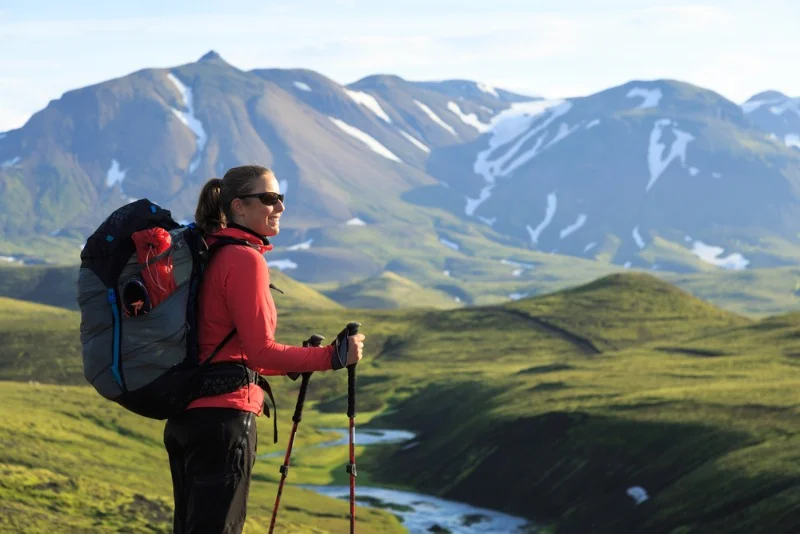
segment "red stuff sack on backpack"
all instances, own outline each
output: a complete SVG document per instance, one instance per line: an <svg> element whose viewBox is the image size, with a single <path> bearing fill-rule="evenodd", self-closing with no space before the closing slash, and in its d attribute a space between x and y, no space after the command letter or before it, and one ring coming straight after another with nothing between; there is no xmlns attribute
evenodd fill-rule
<svg viewBox="0 0 800 534"><path fill-rule="evenodd" d="M172 242L168 231L159 227L155 227L135 232L130 236L135 243L137 259L142 268L141 272L143 281L150 299L150 308L155 307L177 290L173 274L172 256L169 252Z"/></svg>

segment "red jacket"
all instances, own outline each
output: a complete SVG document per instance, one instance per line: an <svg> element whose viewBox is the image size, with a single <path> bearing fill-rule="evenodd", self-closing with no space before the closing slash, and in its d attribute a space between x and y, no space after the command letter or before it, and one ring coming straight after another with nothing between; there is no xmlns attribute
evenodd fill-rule
<svg viewBox="0 0 800 534"><path fill-rule="evenodd" d="M198 314L199 358L202 363L232 329L236 328L237 332L213 359L215 363L230 361L242 362L242 356L247 366L265 375L284 375L289 372L325 371L332 368L333 346L303 348L276 343L274 337L277 321L277 313L269 287L270 282L269 269L263 254L272 249L272 245L265 245L258 236L236 228L226 228L208 237L209 246L214 242L214 236L227 236L245 240L258 246L258 250L251 247L233 245L225 246L218 251L206 271L200 290ZM195 400L186 408L215 407L235 408L260 415L264 399L264 391L254 383L235 392Z"/></svg>

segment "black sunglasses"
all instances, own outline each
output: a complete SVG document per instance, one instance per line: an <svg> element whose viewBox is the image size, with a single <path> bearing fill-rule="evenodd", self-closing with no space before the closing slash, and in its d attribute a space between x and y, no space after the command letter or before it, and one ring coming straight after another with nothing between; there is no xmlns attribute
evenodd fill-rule
<svg viewBox="0 0 800 534"><path fill-rule="evenodd" d="M238 196L237 198L257 197L263 205L271 206L275 205L279 201L284 202L285 195L273 192L264 192L262 193L258 193L242 195Z"/></svg>

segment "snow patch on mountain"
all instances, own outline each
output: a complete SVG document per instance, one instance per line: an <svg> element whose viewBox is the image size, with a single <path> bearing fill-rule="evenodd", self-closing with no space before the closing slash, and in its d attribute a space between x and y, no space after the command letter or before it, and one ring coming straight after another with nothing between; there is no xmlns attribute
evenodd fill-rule
<svg viewBox="0 0 800 534"><path fill-rule="evenodd" d="M403 161L387 148L367 133L355 127L350 125L339 119L332 117L328 117L334 124L344 132L365 144L369 148L374 152L388 159L398 162L402 162Z"/></svg>
<svg viewBox="0 0 800 534"><path fill-rule="evenodd" d="M310 239L306 241L289 247L288 248L287 250L291 251L302 250L306 250L310 249L312 242L313 244L313 239Z"/></svg>
<svg viewBox="0 0 800 534"><path fill-rule="evenodd" d="M560 239L563 239L574 233L584 225L587 219L587 214L580 214L577 219L575 223L566 227L560 231L559 235Z"/></svg>
<svg viewBox="0 0 800 534"><path fill-rule="evenodd" d="M642 87L634 87L625 95L629 98L635 98L639 97L643 99L642 103L638 107L637 109L644 109L653 107L657 107L663 95L660 89L649 89Z"/></svg>
<svg viewBox="0 0 800 534"><path fill-rule="evenodd" d="M461 249L460 248L459 245L453 242L443 238L440 238L439 241L446 246L452 249L457 251Z"/></svg>
<svg viewBox="0 0 800 534"><path fill-rule="evenodd" d="M421 150L426 153L430 153L430 148L406 132L402 130L400 130L401 135L414 145Z"/></svg>
<svg viewBox="0 0 800 534"><path fill-rule="evenodd" d="M694 136L677 128L672 126L672 131L675 137L668 154L664 156L665 145L660 142L661 136L664 129L672 125L672 120L666 119L659 119L655 123L650 135L648 154L648 165L650 173L650 178L646 188L646 192L650 190L672 161L679 158L685 166L686 160L686 150L690 141L694 140Z"/></svg>
<svg viewBox="0 0 800 534"><path fill-rule="evenodd" d="M789 98L776 105L770 107L769 111L774 114L779 116L788 111L793 112L800 117L800 98Z"/></svg>
<svg viewBox="0 0 800 534"><path fill-rule="evenodd" d="M375 97L367 93L363 92L344 89L348 96L357 103L366 107L387 123L392 123L391 119L385 112Z"/></svg>
<svg viewBox="0 0 800 534"><path fill-rule="evenodd" d="M455 102L449 101L446 107L455 114L466 124L473 127L477 130L482 133L491 128L491 124L484 123L480 121L475 113L465 114Z"/></svg>
<svg viewBox="0 0 800 534"><path fill-rule="evenodd" d="M529 224L526 228L534 245L537 244L541 233L549 226L553 219L557 208L557 200L556 193L554 192L547 195L547 203L545 217L534 230Z"/></svg>
<svg viewBox="0 0 800 534"><path fill-rule="evenodd" d="M519 167L536 157L545 150L551 147L566 138L573 132L581 126L577 125L571 127L566 123L561 123L555 136L543 146L543 142L548 132L546 132L538 138L534 146L524 153L516 157L516 159L502 171L502 175L508 175Z"/></svg>
<svg viewBox="0 0 800 534"><path fill-rule="evenodd" d="M502 264L515 266L524 268L529 269L533 269L536 265L532 264L505 259L502 259L501 262Z"/></svg>
<svg viewBox="0 0 800 534"><path fill-rule="evenodd" d="M744 103L740 106L743 112L743 113L747 114L752 112L763 106L781 102L783 100L779 98L771 99L752 100Z"/></svg>
<svg viewBox="0 0 800 534"><path fill-rule="evenodd" d="M539 101L518 103L503 111L492 119L491 135L488 148L478 153L473 168L477 175L482 176L486 184L481 190L477 199L466 197L465 213L471 217L477 208L490 197L497 178L508 174L523 162L528 161L539 154L539 150L543 143L547 128L551 123L571 109L572 103L562 100L541 100ZM515 161L508 168L502 169L517 153L526 142L537 134L541 134L533 147ZM497 159L492 159L492 154L497 150L513 142L513 146Z"/></svg>
<svg viewBox="0 0 800 534"><path fill-rule="evenodd" d="M632 234L633 238L638 247L641 249L645 248L646 244L641 235L639 231L639 227L637 226L633 228Z"/></svg>
<svg viewBox="0 0 800 534"><path fill-rule="evenodd" d="M502 259L501 262L502 264L517 267L512 272L512 276L519 277L527 269L533 269L535 266L532 264L525 263L513 261L512 260Z"/></svg>
<svg viewBox="0 0 800 534"><path fill-rule="evenodd" d="M303 91L310 92L313 90L305 83L297 81L294 81L293 84L295 87Z"/></svg>
<svg viewBox="0 0 800 534"><path fill-rule="evenodd" d="M0 163L0 168L9 168L14 166L22 160L18 156Z"/></svg>
<svg viewBox="0 0 800 534"><path fill-rule="evenodd" d="M496 97L499 98L499 96L495 88L487 84L478 82L480 83L476 83L476 87L481 91Z"/></svg>
<svg viewBox="0 0 800 534"><path fill-rule="evenodd" d="M183 84L174 74L168 72L167 77L173 84L181 95L186 112L171 107L172 112L177 116L179 120L192 130L196 138L197 147L196 152L189 166L189 173L192 174L198 167L208 138L202 123L195 115L192 89Z"/></svg>
<svg viewBox="0 0 800 534"><path fill-rule="evenodd" d="M722 268L728 270L745 270L750 261L740 253L732 253L725 257L721 257L725 250L721 247L717 246L709 245L699 240L693 241L692 253L705 262Z"/></svg>
<svg viewBox="0 0 800 534"><path fill-rule="evenodd" d="M111 165L106 174L106 187L111 188L118 183L120 184L120 189L122 189L122 183L126 176L126 171L121 170L119 162L115 159L112 159Z"/></svg>
<svg viewBox="0 0 800 534"><path fill-rule="evenodd" d="M296 269L298 266L298 264L289 259L278 259L276 260L268 260L269 267L273 267L278 269L281 271L292 269Z"/></svg>
<svg viewBox="0 0 800 534"><path fill-rule="evenodd" d="M427 106L415 99L414 102L429 118L456 137L458 136L454 129L446 123Z"/></svg>
<svg viewBox="0 0 800 534"><path fill-rule="evenodd" d="M637 506L638 505L649 500L649 496L646 490L639 486L633 486L635 487L628 488L626 492L635 502Z"/></svg>

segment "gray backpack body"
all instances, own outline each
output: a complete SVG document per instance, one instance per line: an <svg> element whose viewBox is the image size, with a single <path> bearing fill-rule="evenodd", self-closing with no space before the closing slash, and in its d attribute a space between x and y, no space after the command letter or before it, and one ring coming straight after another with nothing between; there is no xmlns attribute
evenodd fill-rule
<svg viewBox="0 0 800 534"><path fill-rule="evenodd" d="M210 357L201 364L198 360L197 321L197 297L204 270L216 250L228 244L249 246L248 242L229 238L220 240L209 249L201 231L193 225L181 226L172 219L170 213L145 198L122 207L110 215L89 238L82 251L77 286L77 299L81 313L80 335L85 379L103 396L138 414L155 419L164 419L181 413L191 401L199 397L234 391L258 379L258 374L240 364L224 363L209 365L220 348L234 336L235 329L219 344ZM125 316L119 297L126 282L140 276L143 266L139 264L131 234L155 226L170 232L171 246L166 252L171 258L175 291L143 315Z"/></svg>

